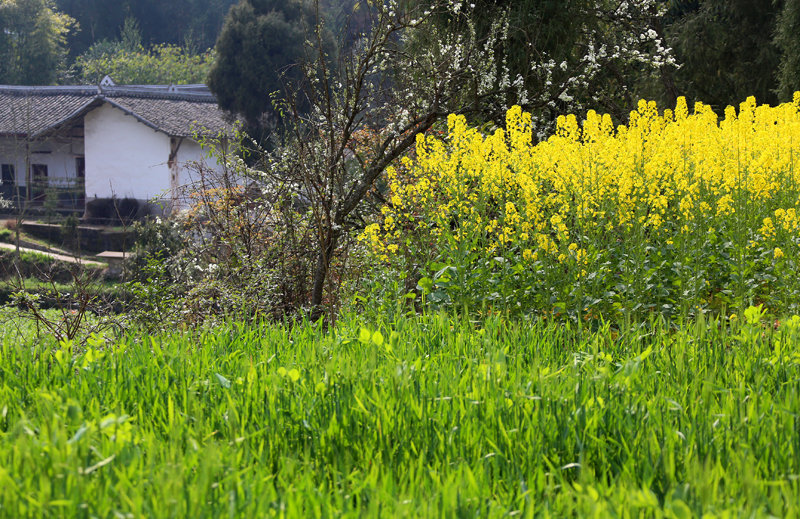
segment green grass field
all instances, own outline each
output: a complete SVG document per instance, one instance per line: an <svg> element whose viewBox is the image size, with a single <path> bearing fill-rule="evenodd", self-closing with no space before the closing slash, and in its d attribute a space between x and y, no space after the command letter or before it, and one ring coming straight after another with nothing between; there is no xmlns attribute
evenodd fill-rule
<svg viewBox="0 0 800 519"><path fill-rule="evenodd" d="M590 332L543 324L465 323L434 315L384 324L345 318L333 329L228 326L202 332L128 338L114 342L92 339L86 349L21 341L16 334L4 334L0 367L0 517L130 517L399 516L418 517L595 516L602 517L797 516L800 512L800 321L767 322L753 309L732 324L700 321L683 330L652 324L621 332L605 329Z"/></svg>

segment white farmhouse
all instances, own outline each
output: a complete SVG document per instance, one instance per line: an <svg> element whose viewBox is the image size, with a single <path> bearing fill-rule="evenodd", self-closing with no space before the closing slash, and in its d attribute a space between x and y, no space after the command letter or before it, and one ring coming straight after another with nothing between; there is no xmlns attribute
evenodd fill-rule
<svg viewBox="0 0 800 519"><path fill-rule="evenodd" d="M215 98L204 85L172 85L166 86L116 85L106 80L98 87L53 86L47 87L0 86L0 164L2 168L1 196L7 199L21 198L36 203L57 192L61 203L80 208L86 200L109 198L130 198L142 201L162 201L167 208L176 202L179 189L189 181L190 165L205 158L196 135L220 136L230 133L232 126L225 112L218 107ZM213 169L221 167L212 159L205 162Z"/></svg>

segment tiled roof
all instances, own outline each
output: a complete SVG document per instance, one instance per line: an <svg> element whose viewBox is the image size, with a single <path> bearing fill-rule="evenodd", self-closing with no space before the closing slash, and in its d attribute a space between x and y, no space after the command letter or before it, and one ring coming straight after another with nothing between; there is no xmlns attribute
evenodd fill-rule
<svg viewBox="0 0 800 519"><path fill-rule="evenodd" d="M125 86L90 87L32 87L0 86L0 134L8 134L38 136L79 118L102 103L107 102L149 126L172 136L189 137L196 131L214 133L231 131L231 126L228 115L217 106L215 97L202 85L160 86L129 85Z"/></svg>
<svg viewBox="0 0 800 519"><path fill-rule="evenodd" d="M190 137L196 131L200 133L227 131L231 130L231 125L226 119L226 114L216 105L216 101L208 102L202 102L178 99L159 99L125 96L106 98L110 103L129 113L144 123L163 132L173 136Z"/></svg>
<svg viewBox="0 0 800 519"><path fill-rule="evenodd" d="M17 87L8 88L0 86L0 134L31 135L36 135L61 122L80 111L87 105L92 102L98 93L97 88L80 90L74 89L69 91L61 90L36 90L32 88L27 91Z"/></svg>

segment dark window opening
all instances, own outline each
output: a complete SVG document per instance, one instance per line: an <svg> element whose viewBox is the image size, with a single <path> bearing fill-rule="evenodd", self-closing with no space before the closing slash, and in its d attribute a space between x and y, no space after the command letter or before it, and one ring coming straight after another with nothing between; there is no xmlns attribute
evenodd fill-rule
<svg viewBox="0 0 800 519"><path fill-rule="evenodd" d="M44 200L46 196L46 189L48 186L48 166L43 164L31 164L32 182L32 194L34 200Z"/></svg>
<svg viewBox="0 0 800 519"><path fill-rule="evenodd" d="M85 179L85 157L76 157L75 162L76 160L76 177L79 179Z"/></svg>
<svg viewBox="0 0 800 519"><path fill-rule="evenodd" d="M8 186L16 184L15 166L12 164L2 164L2 185Z"/></svg>
<svg viewBox="0 0 800 519"><path fill-rule="evenodd" d="M75 202L78 207L84 207L85 203L85 157L75 157L76 173L76 197Z"/></svg>
<svg viewBox="0 0 800 519"><path fill-rule="evenodd" d="M48 166L41 164L31 164L32 171L33 183L42 182L46 182L48 175Z"/></svg>

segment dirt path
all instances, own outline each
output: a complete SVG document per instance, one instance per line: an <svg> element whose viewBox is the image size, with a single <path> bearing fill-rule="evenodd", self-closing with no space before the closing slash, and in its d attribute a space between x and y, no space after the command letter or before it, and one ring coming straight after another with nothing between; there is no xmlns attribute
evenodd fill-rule
<svg viewBox="0 0 800 519"><path fill-rule="evenodd" d="M45 255L57 260L75 263L86 266L97 266L106 267L107 265L101 262L79 258L72 256L43 251L22 247L20 247L20 251L25 252L31 252ZM16 250L16 246L12 244L0 243L0 248L8 250Z"/></svg>

